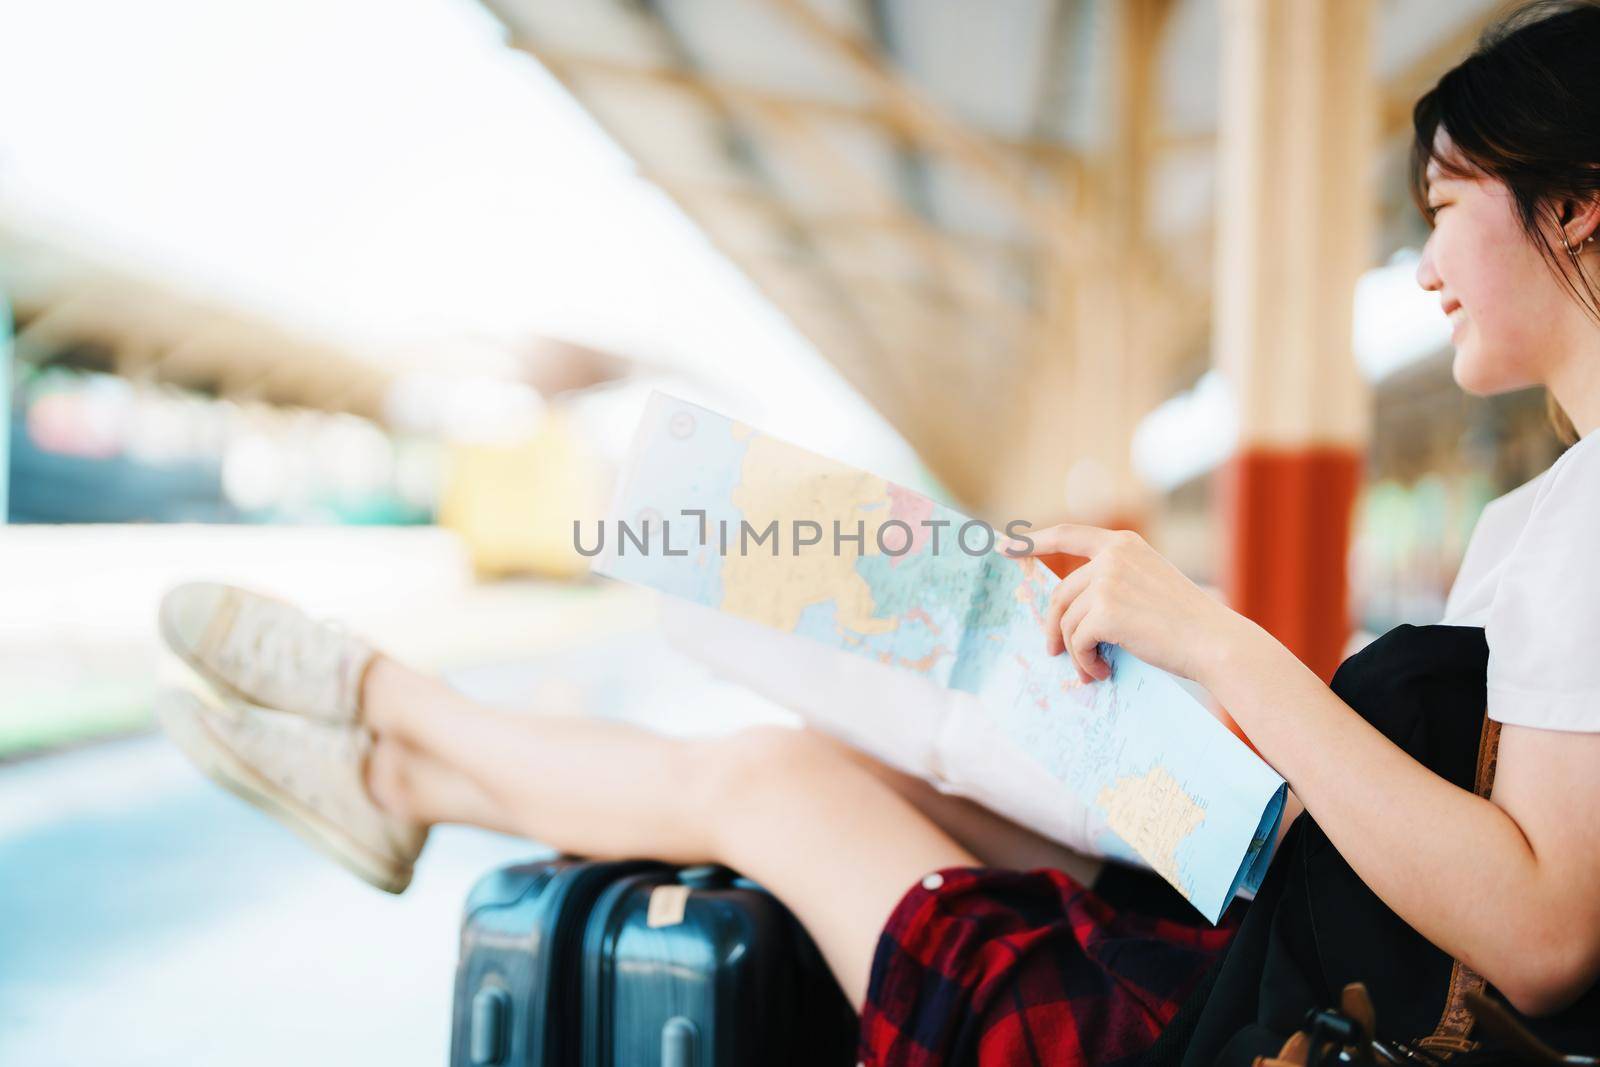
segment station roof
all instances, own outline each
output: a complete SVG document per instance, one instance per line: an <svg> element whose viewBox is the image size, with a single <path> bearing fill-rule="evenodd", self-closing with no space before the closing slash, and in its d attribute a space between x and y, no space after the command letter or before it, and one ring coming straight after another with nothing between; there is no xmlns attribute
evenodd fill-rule
<svg viewBox="0 0 1600 1067"><path fill-rule="evenodd" d="M1027 383L1027 353L1045 340L1051 289L1061 267L1092 270L1075 239L1074 213L1093 212L1125 190L1105 186L1128 179L1115 154L1132 152L1142 192L1137 229L1120 239L1160 245L1160 309L1178 338L1159 374L1173 392L1193 382L1207 364L1222 6L1218 0L603 0L579 5L545 0L484 0L506 27L509 41L551 69L659 186L925 454L954 427L991 425ZM1412 100L1467 50L1498 7L1492 0L1380 0L1373 54L1382 107L1384 252L1417 236L1400 179Z"/></svg>

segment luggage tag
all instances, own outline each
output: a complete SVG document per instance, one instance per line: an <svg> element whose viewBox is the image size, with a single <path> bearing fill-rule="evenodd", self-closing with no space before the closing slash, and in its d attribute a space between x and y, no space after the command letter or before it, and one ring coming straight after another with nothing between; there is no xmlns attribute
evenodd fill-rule
<svg viewBox="0 0 1600 1067"><path fill-rule="evenodd" d="M652 928L670 927L683 922L687 903L691 890L690 886L679 884L666 884L654 887L651 891L647 907L647 927Z"/></svg>

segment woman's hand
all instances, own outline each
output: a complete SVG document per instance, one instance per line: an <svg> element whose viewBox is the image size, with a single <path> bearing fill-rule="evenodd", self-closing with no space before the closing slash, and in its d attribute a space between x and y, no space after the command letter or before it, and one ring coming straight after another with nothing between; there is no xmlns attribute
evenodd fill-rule
<svg viewBox="0 0 1600 1067"><path fill-rule="evenodd" d="M1056 585L1042 623L1049 655L1069 652L1083 681L1104 680L1111 671L1097 650L1101 642L1117 645L1154 666L1191 679L1209 688L1212 675L1240 643L1267 637L1265 632L1202 590L1135 533L1082 525L1064 524L1029 533L1033 547L1015 539L1001 546L1013 558L1060 552L1088 560Z"/></svg>

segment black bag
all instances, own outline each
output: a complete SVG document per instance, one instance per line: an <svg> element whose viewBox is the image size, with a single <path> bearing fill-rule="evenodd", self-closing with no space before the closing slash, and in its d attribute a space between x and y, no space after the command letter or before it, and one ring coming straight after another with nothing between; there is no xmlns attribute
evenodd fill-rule
<svg viewBox="0 0 1600 1067"><path fill-rule="evenodd" d="M1362 982L1374 1008L1380 1037L1431 1053L1462 1055L1478 1044L1471 1028L1470 996L1493 1001L1508 1019L1518 1016L1485 980L1431 944L1383 903L1345 861L1308 812L1290 829L1227 954L1152 1049L1146 1064L1180 1062L1186 1067L1246 1067L1258 1056L1273 1058L1310 1013L1335 1003L1346 985ZM1496 767L1498 724L1485 718L1488 647L1482 628L1444 625L1396 627L1342 663L1330 684L1336 694L1417 761L1460 787L1488 797ZM1555 1014L1519 1021L1529 1034L1553 1047L1593 1053L1600 1045L1600 987L1598 983L1574 1004ZM1508 899L1507 909L1525 905Z"/></svg>
<svg viewBox="0 0 1600 1067"><path fill-rule="evenodd" d="M1256 1059L1254 1067L1322 1067L1327 1064L1354 1067L1578 1067L1596 1067L1600 1061L1586 1056L1563 1054L1540 1040L1504 1005L1481 991L1467 991L1462 999L1473 1041L1441 1049L1379 1039L1376 1012L1363 983L1352 983L1341 992L1340 1006L1311 1012L1302 1030L1296 1032L1273 1057Z"/></svg>
<svg viewBox="0 0 1600 1067"><path fill-rule="evenodd" d="M789 911L773 895L722 867L675 868L650 861L604 863L564 859L502 868L479 880L466 904L455 990L451 1067L730 1067L744 1064L821 1065L853 1063L857 1037L857 1017L810 939Z"/></svg>

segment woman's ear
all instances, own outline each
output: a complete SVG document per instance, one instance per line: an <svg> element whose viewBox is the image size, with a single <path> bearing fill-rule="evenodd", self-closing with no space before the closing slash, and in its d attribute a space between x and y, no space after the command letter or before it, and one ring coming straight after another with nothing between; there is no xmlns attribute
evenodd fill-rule
<svg viewBox="0 0 1600 1067"><path fill-rule="evenodd" d="M1586 201L1570 200L1564 203L1561 210L1562 232L1568 247L1575 251L1581 248L1588 240L1595 239L1600 246L1600 197L1594 197Z"/></svg>

